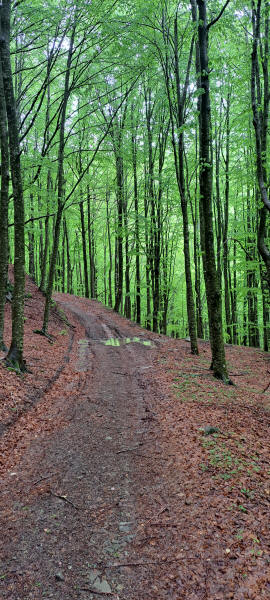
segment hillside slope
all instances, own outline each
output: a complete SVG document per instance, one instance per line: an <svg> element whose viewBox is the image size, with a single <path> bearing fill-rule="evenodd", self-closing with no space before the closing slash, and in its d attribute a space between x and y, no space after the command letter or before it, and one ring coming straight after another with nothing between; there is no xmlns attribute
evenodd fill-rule
<svg viewBox="0 0 270 600"><path fill-rule="evenodd" d="M55 298L73 326L69 327L56 312L52 313L50 331L55 337L53 346L32 331L40 326L44 298L28 279L26 315L25 358L32 372L21 378L1 366L1 507L2 535L0 595L3 600L80 599L107 597L122 600L168 599L173 600L265 599L270 597L269 556L269 511L270 489L269 454L269 357L260 351L241 347L226 347L230 374L236 384L233 388L214 380L208 369L210 358L209 344L201 341L199 358L191 356L186 340L174 340L146 331L95 302L59 293Z"/></svg>

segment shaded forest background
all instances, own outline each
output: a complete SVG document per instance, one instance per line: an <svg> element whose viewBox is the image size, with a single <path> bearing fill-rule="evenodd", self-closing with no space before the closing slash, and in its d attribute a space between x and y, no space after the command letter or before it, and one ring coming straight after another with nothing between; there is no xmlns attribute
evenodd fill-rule
<svg viewBox="0 0 270 600"><path fill-rule="evenodd" d="M106 0L26 2L1 2L1 70L0 74L1 144L1 182L0 303L4 302L8 261L15 264L13 351L9 351L9 359L22 360L24 260L27 271L47 296L41 331L47 335L50 304L53 290L95 298L149 329L177 337L191 336L191 351L197 352L197 337L211 340L215 374L226 380L227 374L219 366L225 362L220 349L223 341L269 349L269 304L270 256L267 241L269 226L269 2L265 0L253 2L198 2ZM1 339L4 343L4 320L0 324Z"/></svg>

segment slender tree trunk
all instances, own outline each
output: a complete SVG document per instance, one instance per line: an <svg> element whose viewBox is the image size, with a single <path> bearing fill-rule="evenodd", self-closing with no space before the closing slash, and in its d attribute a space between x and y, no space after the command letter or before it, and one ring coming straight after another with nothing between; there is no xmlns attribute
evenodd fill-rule
<svg viewBox="0 0 270 600"><path fill-rule="evenodd" d="M110 225L109 210L109 206L110 192L107 188L106 193L106 208L107 230L108 239L109 255L109 264L108 281L109 291L108 300L108 304L111 308L112 306L112 266L113 268L112 261L112 251L111 236Z"/></svg>
<svg viewBox="0 0 270 600"><path fill-rule="evenodd" d="M43 251L42 256L41 273L40 290L45 293L46 285L46 274L47 262L49 250L49 217L48 206L47 208L47 215L45 219L45 237Z"/></svg>
<svg viewBox="0 0 270 600"><path fill-rule="evenodd" d="M116 266L115 281L116 285L115 290L115 298L114 311L119 312L122 303L123 293L123 281L124 275L123 270L123 236L124 202L124 182L122 138L122 130L117 126L115 134L115 153L116 175L116 189L117 211L116 243L116 260L115 262Z"/></svg>
<svg viewBox="0 0 270 600"><path fill-rule="evenodd" d="M106 224L103 231L104 244L103 261L103 277L104 297L104 302L106 306L107 304L107 267L106 269L107 261L107 222Z"/></svg>
<svg viewBox="0 0 270 600"><path fill-rule="evenodd" d="M59 145L58 154L58 164L57 187L57 213L55 223L53 245L51 256L47 287L46 292L46 297L42 329L43 334L47 335L48 329L48 325L52 295L56 262L59 244L61 223L64 206L64 157L65 135L65 127L67 107L70 93L70 87L69 83L70 79L70 73L73 51L76 21L75 21L72 32L70 42L67 60L64 91L60 125Z"/></svg>
<svg viewBox="0 0 270 600"><path fill-rule="evenodd" d="M198 203L198 169L196 166L195 194L194 192L194 212L192 209L192 201L191 203L191 207L193 219L193 249L194 259L195 281L196 307L196 314L197 334L198 338L204 339L204 335L202 313L201 286L201 263L200 259L199 236L199 226ZM197 128L196 131L196 165L198 161L197 136Z"/></svg>
<svg viewBox="0 0 270 600"><path fill-rule="evenodd" d="M172 143L174 154L175 169L177 182L180 198L183 221L184 255L185 266L186 298L189 333L191 345L191 354L199 354L198 348L194 298L191 269L189 238L189 225L187 201L184 166L184 138L183 127L185 123L185 118L184 113L186 102L193 51L194 43L194 38L192 38L186 70L185 81L181 91L179 56L178 15L178 8L174 20L174 27L173 42L170 35L168 39L168 26L165 19L163 25L164 30L163 34L165 38L167 46L165 63L163 69L165 77L166 89L168 98L172 133ZM171 66L169 60L169 48L173 43L173 59L175 83L175 87L172 92L171 85ZM173 106L175 101L176 107Z"/></svg>
<svg viewBox="0 0 270 600"><path fill-rule="evenodd" d="M238 330L237 323L238 319L237 314L237 274L236 269L237 271L236 260L236 233L234 230L233 249L233 284L230 278L231 301L232 319L233 341L234 344L238 344ZM236 224L236 208L234 205L234 221Z"/></svg>
<svg viewBox="0 0 270 600"><path fill-rule="evenodd" d="M33 230L34 224L32 223L31 222L30 229L28 232L28 268L30 277L34 280L35 280L35 238ZM34 194L30 193L30 217L32 217L33 219L34 213L34 208L33 195Z"/></svg>
<svg viewBox="0 0 270 600"><path fill-rule="evenodd" d="M229 177L230 155L230 90L227 96L226 125L226 144L225 167L225 197L224 216L223 239L223 267L224 283L225 305L226 325L226 329L229 343L233 344L232 326L231 328L232 318L230 300L229 271L230 267L229 262L228 233L229 211Z"/></svg>
<svg viewBox="0 0 270 600"><path fill-rule="evenodd" d="M269 351L270 327L270 311L269 307L270 305L269 292L265 276L265 273L261 263L260 268L261 290L262 295L263 313L263 343L264 351L267 352Z"/></svg>
<svg viewBox="0 0 270 600"><path fill-rule="evenodd" d="M89 290L88 271L87 257L86 246L86 237L85 226L84 211L84 207L83 202L80 202L80 217L81 221L82 243L83 251L84 273L85 291L85 295L88 299L89 297Z"/></svg>
<svg viewBox="0 0 270 600"><path fill-rule="evenodd" d="M92 209L90 191L88 186L87 195L87 218L88 240L89 257L90 269L90 294L91 298L96 298L96 272L95 263L94 240L94 218Z"/></svg>
<svg viewBox="0 0 270 600"><path fill-rule="evenodd" d="M4 319L8 274L8 214L9 192L9 153L8 132L6 108L2 72L2 64L0 59L0 133L1 155L1 185L0 208L0 350L7 351L4 341Z"/></svg>
<svg viewBox="0 0 270 600"><path fill-rule="evenodd" d="M216 199L216 208L217 212L216 227L217 256L217 275L220 288L222 287L222 280L221 257L222 228L222 212L220 190L220 164L221 142L221 126L218 128L216 125L215 146L215 165ZM221 99L220 106L219 116L221 121L222 112L221 108L222 104L222 100Z"/></svg>
<svg viewBox="0 0 270 600"><path fill-rule="evenodd" d="M145 231L145 258L146 260L145 265L146 287L146 309L145 328L151 331L151 320L150 322L151 314L151 305L150 282L150 273L151 273L150 254L149 233L148 226L148 201L147 192L146 171L146 166L144 175L145 179L144 202Z"/></svg>
<svg viewBox="0 0 270 600"><path fill-rule="evenodd" d="M137 150L136 135L136 131L134 127L133 115L134 111L134 105L132 105L131 110L131 122L132 134L131 138L132 144L132 155L133 173L134 195L135 222L135 240L136 262L136 274L135 278L136 282L136 321L139 325L141 322L141 293L140 270L140 253L139 230L139 221L138 198L138 189L137 166Z"/></svg>
<svg viewBox="0 0 270 600"><path fill-rule="evenodd" d="M255 261L255 225L252 216L255 213L254 208L256 208L258 198L258 194L254 191L252 206L251 201L250 189L248 187L247 194L247 237L246 244L248 251L248 255L246 255L246 274L247 296L247 319L248 341L249 346L254 347L259 347L259 333L258 322L257 299L257 277L253 267L250 263L252 257L252 262ZM254 200L254 195L255 197L255 203Z"/></svg>
<svg viewBox="0 0 270 600"><path fill-rule="evenodd" d="M117 217L116 240L116 277L115 300L114 309L117 313L119 310L121 305L123 292L123 192L124 194L123 185L123 165L121 156L116 158L117 166L116 165L117 173Z"/></svg>
<svg viewBox="0 0 270 600"><path fill-rule="evenodd" d="M157 333L158 325L159 297L158 280L158 275L157 271L158 267L158 256L157 239L158 229L155 202L154 179L154 168L153 145L153 104L151 90L145 90L145 104L148 144L148 177L147 181L148 195L148 199L150 210L150 234L149 238L150 254L149 253L152 290L153 307L152 322L152 330Z"/></svg>
<svg viewBox="0 0 270 600"><path fill-rule="evenodd" d="M127 319L131 319L131 314L130 281L130 265L129 246L128 223L127 200L127 184L125 187L125 197L123 209L124 215L125 239L125 296L124 313Z"/></svg>
<svg viewBox="0 0 270 600"><path fill-rule="evenodd" d="M64 246L66 246L66 251L67 271L67 293L72 293L72 278L71 261L70 254L69 241L67 225L66 219L64 217L63 222L64 236L63 245Z"/></svg>
<svg viewBox="0 0 270 600"><path fill-rule="evenodd" d="M10 348L6 358L6 363L22 371L26 369L25 363L23 357L24 317L25 273L24 210L24 205L20 158L20 149L15 96L14 95L10 54L10 12L11 4L10 0L3 0L3 4L0 7L1 28L0 39L0 49L8 127L9 139L10 161L11 175L13 191L14 211L14 287L12 307L12 339Z"/></svg>

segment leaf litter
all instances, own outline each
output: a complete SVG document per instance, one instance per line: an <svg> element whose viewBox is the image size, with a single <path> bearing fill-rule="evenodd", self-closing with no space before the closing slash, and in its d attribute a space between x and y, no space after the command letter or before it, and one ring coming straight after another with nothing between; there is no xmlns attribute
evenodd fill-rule
<svg viewBox="0 0 270 600"><path fill-rule="evenodd" d="M230 375L236 386L226 386L213 378L208 368L210 361L209 343L200 341L200 357L191 356L187 340L175 340L145 331L96 302L65 295L57 295L75 330L65 325L57 312L52 311L50 331L55 337L54 345L32 333L40 326L44 298L28 278L27 293L25 349L25 358L32 372L20 377L0 366L1 392L1 453L0 458L2 527L4 544L1 553L0 591L2 600L55 598L54 600L96 597L100 590L95 590L89 573L98 570L101 589L113 598L136 600L160 599L181 600L270 599L269 542L270 467L269 462L269 356L260 350L226 345ZM99 384L98 352L114 365L118 352L121 369L112 371L110 377L115 379L115 387L102 402L96 400L95 391ZM87 367L78 368L79 341L85 338L86 315L96 323ZM123 343L115 349L100 343L98 326L108 333L108 339L143 338L151 341L151 348L144 348L143 344L129 344L132 360L128 356ZM131 395L121 426L117 394L121 387ZM90 423L97 435L104 435L108 449L103 452L94 435L87 434ZM114 461L100 487L101 475L113 453ZM74 457L83 453L90 442L89 451L84 464ZM10 337L10 307L7 306L7 342ZM71 447L76 465L65 463ZM71 469L81 470L75 485ZM137 387L132 398L132 382L135 378ZM90 469L95 459L100 471ZM90 403L91 412L85 412L86 402Z"/></svg>

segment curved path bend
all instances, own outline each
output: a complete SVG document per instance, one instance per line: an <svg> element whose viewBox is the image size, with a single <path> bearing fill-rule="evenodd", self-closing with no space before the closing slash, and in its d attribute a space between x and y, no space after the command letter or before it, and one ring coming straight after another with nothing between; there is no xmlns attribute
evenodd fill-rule
<svg viewBox="0 0 270 600"><path fill-rule="evenodd" d="M4 576L0 581L0 596L4 599L20 600L24 599L83 600L106 597L122 600L153 598L151 565L140 566L141 556L133 555L131 549L139 528L137 502L142 495L155 493L154 507L158 514L165 502L158 493L159 481L159 465L155 472L147 466L148 450L152 437L148 434L155 419L151 408L151 390L144 375L151 365L155 344L159 344L161 338L145 331L103 308L99 303L57 294L57 301L76 326L77 356L66 368L80 374L80 393L76 395L76 402L72 402L72 386L70 390L70 402L66 401L67 390L58 387L56 391L60 414L65 413L65 424L52 434L44 435L31 442L26 449L18 471L13 474L12 496L9 503L8 530L3 533L10 547L2 567ZM46 397L43 401L46 412Z"/></svg>

